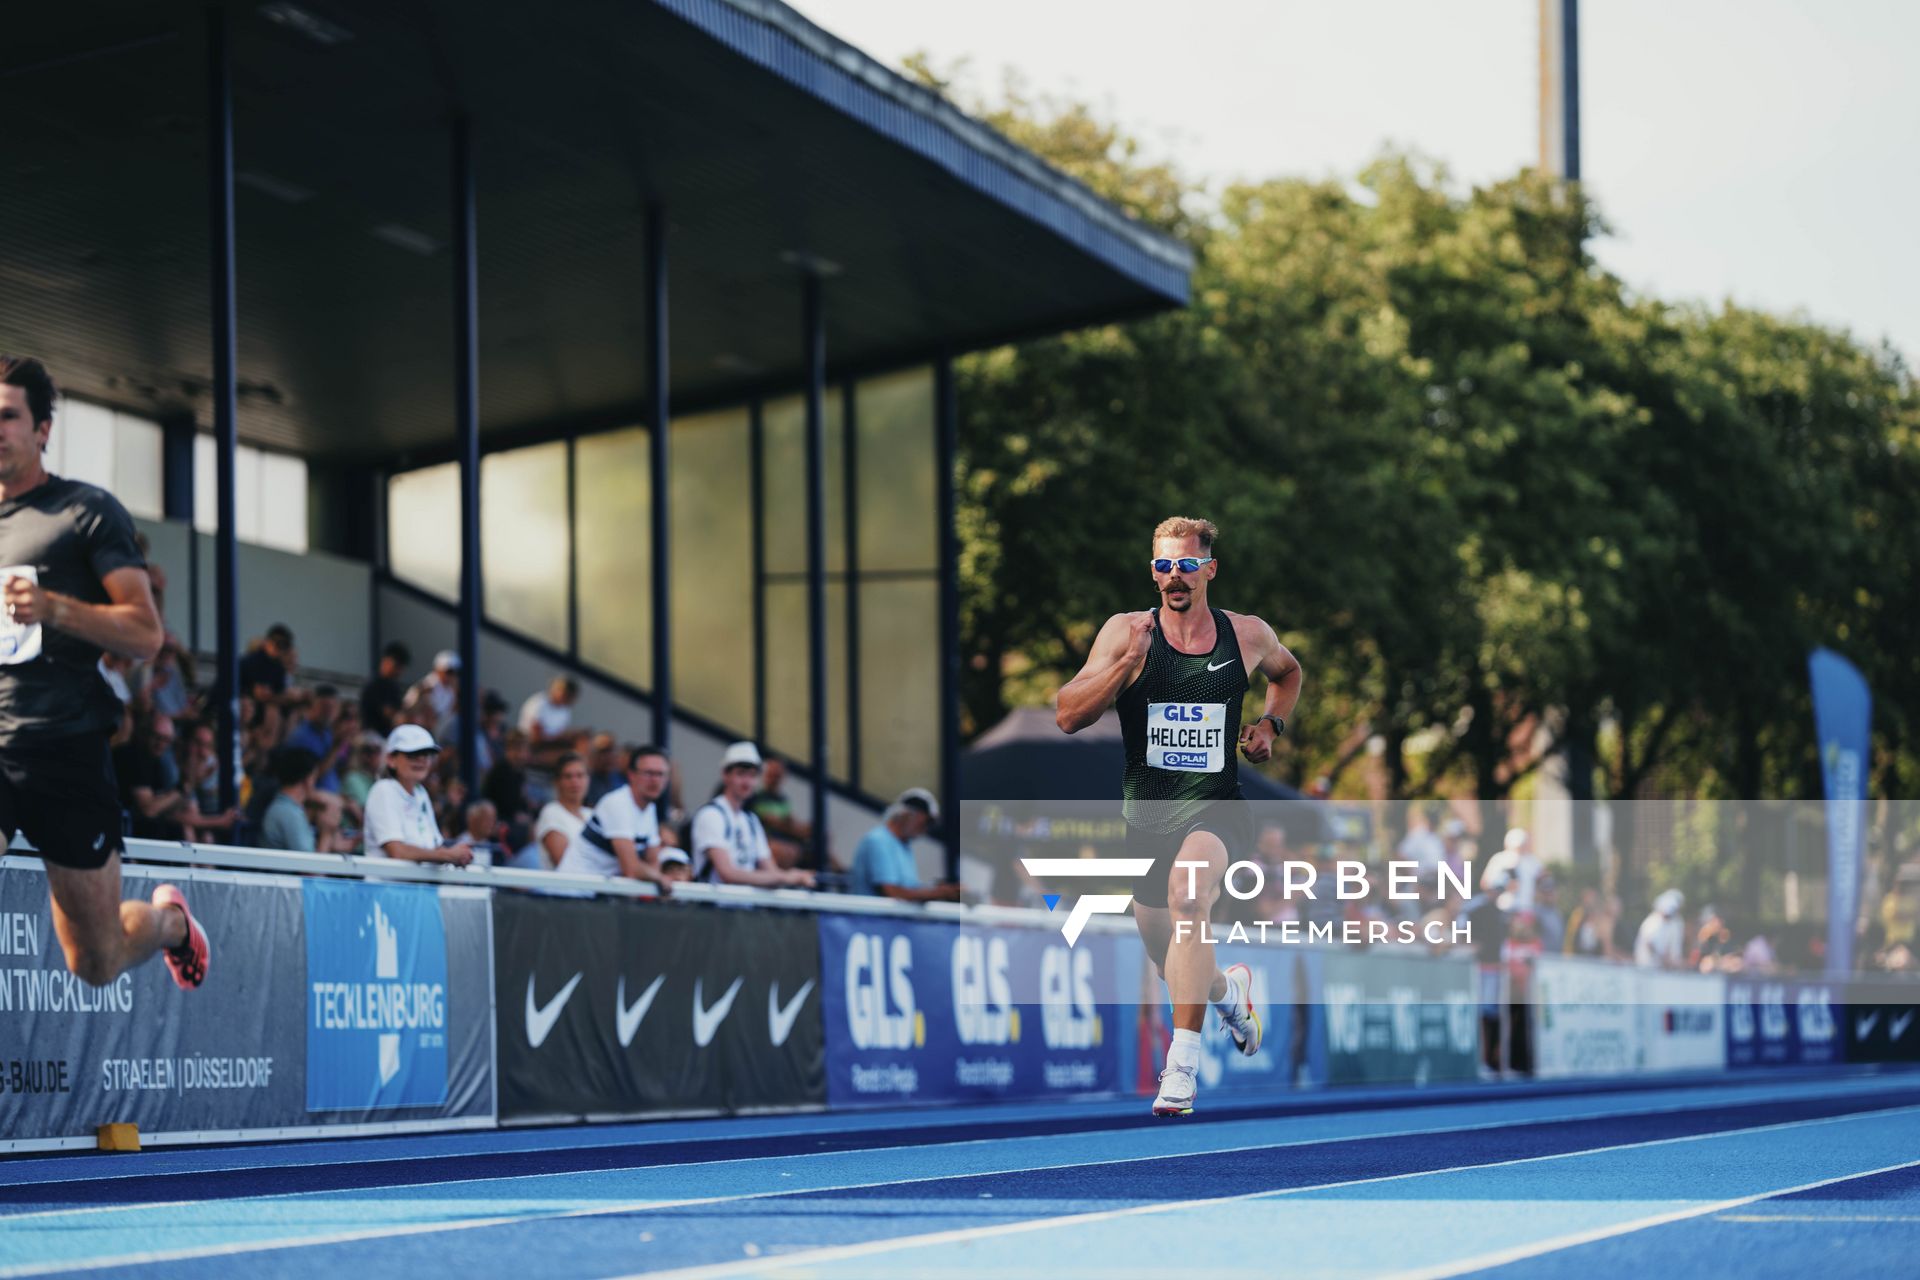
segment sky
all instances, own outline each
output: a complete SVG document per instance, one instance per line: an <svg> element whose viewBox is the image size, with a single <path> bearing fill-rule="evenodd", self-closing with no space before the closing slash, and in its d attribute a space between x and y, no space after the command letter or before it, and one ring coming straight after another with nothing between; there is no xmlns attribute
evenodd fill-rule
<svg viewBox="0 0 1920 1280"><path fill-rule="evenodd" d="M1600 261L1634 288L1668 301L1739 302L1845 329L1869 345L1890 340L1911 363L1920 364L1920 157L1920 77L1902 62L1920 43L1920 3L1896 0L1586 0L1580 28L1582 170L1613 232L1594 246ZM811 20L890 66L921 50L943 67L965 58L975 87L995 90L1004 71L1018 71L1032 91L1086 99L1143 139L1154 158L1168 158L1215 188L1239 178L1351 176L1388 144L1442 161L1460 184L1491 182L1537 160L1537 0L1186 0L1179 4L1108 0L789 0Z"/></svg>

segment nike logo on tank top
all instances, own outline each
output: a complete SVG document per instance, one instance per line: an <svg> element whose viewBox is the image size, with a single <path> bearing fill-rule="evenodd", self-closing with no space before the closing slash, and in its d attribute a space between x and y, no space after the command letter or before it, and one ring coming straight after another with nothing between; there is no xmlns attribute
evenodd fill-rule
<svg viewBox="0 0 1920 1280"><path fill-rule="evenodd" d="M1156 624L1142 672L1116 699L1124 742L1123 813L1129 823L1152 830L1171 831L1217 801L1239 795L1237 748L1243 698L1249 684L1237 639L1229 619L1218 609L1210 610L1217 634L1211 651L1192 655L1175 650Z"/></svg>

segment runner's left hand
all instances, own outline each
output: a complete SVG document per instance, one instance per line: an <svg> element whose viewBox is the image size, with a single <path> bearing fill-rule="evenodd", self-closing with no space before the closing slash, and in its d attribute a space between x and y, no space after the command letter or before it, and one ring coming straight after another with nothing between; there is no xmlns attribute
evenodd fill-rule
<svg viewBox="0 0 1920 1280"><path fill-rule="evenodd" d="M1271 722L1264 719L1242 729L1239 741L1240 750L1251 763L1263 763L1271 757L1274 732Z"/></svg>
<svg viewBox="0 0 1920 1280"><path fill-rule="evenodd" d="M17 625L28 626L47 621L51 612L50 597L39 585L23 577L9 576L4 587L4 603L7 617Z"/></svg>

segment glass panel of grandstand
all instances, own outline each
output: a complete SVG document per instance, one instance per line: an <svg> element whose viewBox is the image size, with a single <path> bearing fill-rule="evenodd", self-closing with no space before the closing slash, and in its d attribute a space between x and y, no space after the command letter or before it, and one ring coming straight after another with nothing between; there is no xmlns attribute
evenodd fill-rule
<svg viewBox="0 0 1920 1280"><path fill-rule="evenodd" d="M562 651L567 647L568 615L567 442L558 442L488 454L481 459L481 557L485 613L491 620Z"/></svg>
<svg viewBox="0 0 1920 1280"><path fill-rule="evenodd" d="M743 733L753 724L753 630L750 414L743 408L674 421L670 441L670 460L674 571L671 577L674 697L677 704Z"/></svg>
<svg viewBox="0 0 1920 1280"><path fill-rule="evenodd" d="M393 475L388 486L388 562L395 577L450 602L458 599L461 567L459 477L457 464L449 463ZM246 520L239 521L242 538L246 536Z"/></svg>
<svg viewBox="0 0 1920 1280"><path fill-rule="evenodd" d="M861 786L866 792L888 799L911 785L939 789L938 583L932 577L922 580L863 580L860 587L861 679Z"/></svg>
<svg viewBox="0 0 1920 1280"><path fill-rule="evenodd" d="M578 597L579 652L583 661L642 688L652 688L650 508L648 434L640 427L581 437L575 442L576 494L575 554Z"/></svg>
<svg viewBox="0 0 1920 1280"><path fill-rule="evenodd" d="M162 432L157 423L129 414L114 412L113 417L113 459L114 481L110 489L131 514L157 520L164 513ZM302 533L304 542L304 487L301 496Z"/></svg>
<svg viewBox="0 0 1920 1280"><path fill-rule="evenodd" d="M935 486L934 390L931 370L923 368L861 382L857 387L858 483L858 569L863 575L879 571L937 571L937 521Z"/></svg>

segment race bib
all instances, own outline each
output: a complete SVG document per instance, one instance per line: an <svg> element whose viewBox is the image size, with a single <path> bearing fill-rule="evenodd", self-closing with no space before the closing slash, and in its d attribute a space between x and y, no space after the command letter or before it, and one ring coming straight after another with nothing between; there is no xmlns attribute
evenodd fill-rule
<svg viewBox="0 0 1920 1280"><path fill-rule="evenodd" d="M0 665L13 665L31 661L40 656L42 647L42 627L37 623L28 625L18 624L6 616L4 610L0 610ZM10 577L19 577L38 584L37 565L0 567L0 584Z"/></svg>
<svg viewBox="0 0 1920 1280"><path fill-rule="evenodd" d="M1146 763L1151 767L1175 771L1213 773L1223 771L1226 761L1226 705L1217 703L1152 703L1148 706Z"/></svg>

